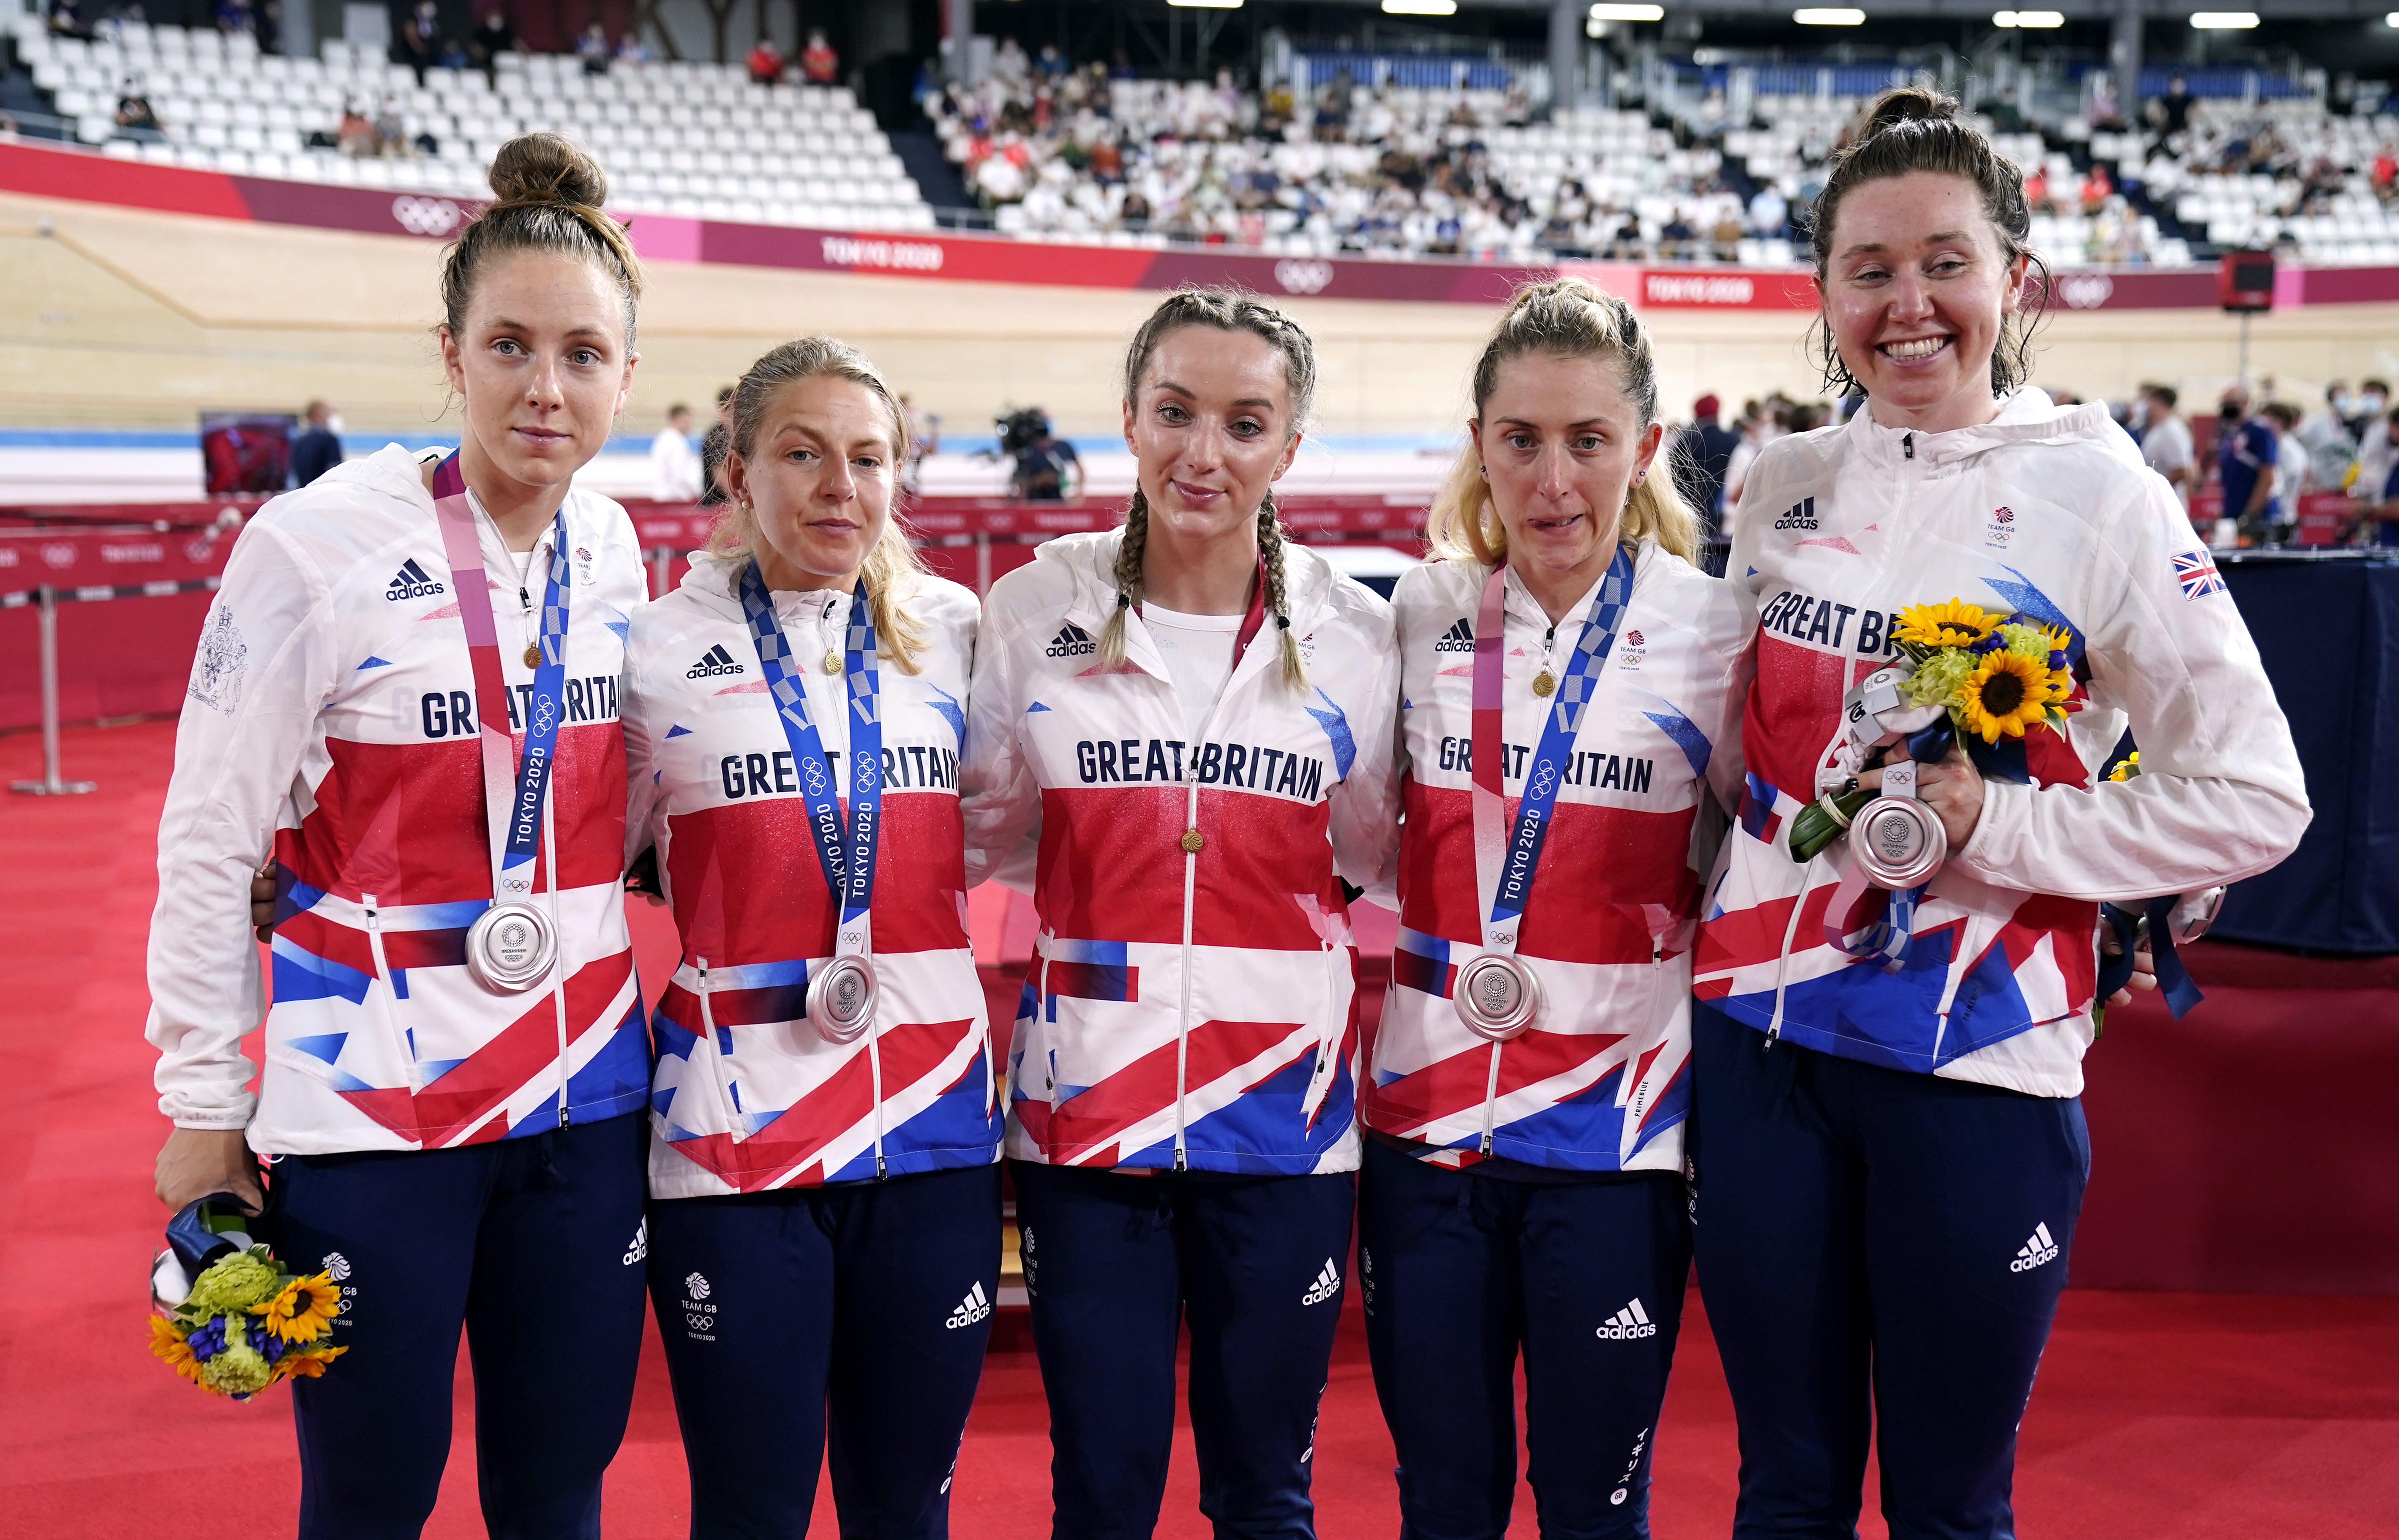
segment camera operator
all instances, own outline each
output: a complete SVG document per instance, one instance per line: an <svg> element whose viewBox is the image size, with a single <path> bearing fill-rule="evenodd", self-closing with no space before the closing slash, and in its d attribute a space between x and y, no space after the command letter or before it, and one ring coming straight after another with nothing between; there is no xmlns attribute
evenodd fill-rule
<svg viewBox="0 0 2399 1540"><path fill-rule="evenodd" d="M1037 408L1027 408L998 420L1001 453L1014 461L1010 488L1010 495L1020 500L1061 501L1080 499L1085 474L1072 442L1055 434L1047 413Z"/></svg>

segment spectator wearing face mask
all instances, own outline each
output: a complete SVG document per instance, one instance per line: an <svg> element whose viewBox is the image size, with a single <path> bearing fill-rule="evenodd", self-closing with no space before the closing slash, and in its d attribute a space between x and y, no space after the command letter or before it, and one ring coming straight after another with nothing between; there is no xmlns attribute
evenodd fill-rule
<svg viewBox="0 0 2399 1540"><path fill-rule="evenodd" d="M305 410L305 428L292 444L290 462L293 487L306 487L345 460L345 453L339 435L343 426L341 415L324 399L310 400Z"/></svg>
<svg viewBox="0 0 2399 1540"><path fill-rule="evenodd" d="M2363 381L2344 417L2351 439L2363 445L2370 439L2383 421L2385 411L2390 402L2390 388L2384 381L2370 378Z"/></svg>
<svg viewBox="0 0 2399 1540"><path fill-rule="evenodd" d="M2346 382L2335 381L2327 387L2324 404L2310 413L2297 426L2297 439L2308 453L2310 465L2309 481L2311 487L2326 489L2343 486L2358 450L2358 437L2350 430L2346 419L2354 409L2354 399Z"/></svg>
<svg viewBox="0 0 2399 1540"><path fill-rule="evenodd" d="M2219 406L2217 443L2218 471L2223 492L2222 515L2237 520L2242 535L2264 543L2276 521L2273 506L2274 472L2280 450L2272 425L2253 411L2250 391L2238 385L2226 392Z"/></svg>

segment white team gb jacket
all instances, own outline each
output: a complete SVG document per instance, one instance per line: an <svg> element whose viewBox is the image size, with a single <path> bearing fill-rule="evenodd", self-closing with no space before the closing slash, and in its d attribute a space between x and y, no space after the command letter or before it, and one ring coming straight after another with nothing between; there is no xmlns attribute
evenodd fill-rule
<svg viewBox="0 0 2399 1540"><path fill-rule="evenodd" d="M267 504L241 532L204 628L180 726L158 842L160 886L148 951L160 1109L182 1127L247 1129L254 1150L295 1154L436 1147L522 1136L638 1110L647 1090L647 1041L620 894L625 788L617 693L629 615L645 595L635 532L617 503L576 491L562 505L571 559L564 705L533 894L557 923L561 957L547 985L512 996L484 991L464 967L464 934L491 903L493 876L471 666L436 513L413 456L395 444ZM520 557L478 516L510 715L532 692L522 647L535 637L553 537L546 528L533 562L529 615L517 592ZM261 980L249 919L250 876L271 844L278 874L262 1092L253 1100L238 1042L260 1016Z"/></svg>
<svg viewBox="0 0 2399 1540"><path fill-rule="evenodd" d="M653 1196L673 1198L900 1175L995 1161L1001 1135L985 1005L966 926L957 764L979 611L972 592L936 576L911 575L892 599L926 639L910 675L886 655L878 669L884 809L870 914L878 1002L873 1030L847 1045L823 1038L805 1017L809 973L834 955L837 915L806 814L802 777L762 671L737 585L748 561L697 554L677 590L635 615L627 656L625 725L631 799L627 833L630 852L653 842L683 946L678 967L657 1008L650 1177ZM845 674L823 672L819 659L842 643L853 599L848 591L770 594L847 813L851 716Z"/></svg>
<svg viewBox="0 0 2399 1540"><path fill-rule="evenodd" d="M1061 537L995 585L986 603L970 704L965 785L969 882L998 866L1038 822L1034 894L1041 933L1009 1056L1009 1154L1054 1164L1277 1174L1342 1171L1357 1167L1355 949L1338 874L1362 888L1378 880L1396 843L1397 804L1392 765L1399 668L1389 605L1303 547L1284 547L1287 603L1308 676L1304 689L1286 687L1271 615L1236 664L1213 714L1193 742L1167 664L1138 615L1127 617L1127 661L1114 671L1097 666L1095 640L1117 601L1113 574L1122 531Z"/></svg>
<svg viewBox="0 0 2399 1540"><path fill-rule="evenodd" d="M1690 966L1701 875L1719 819L1701 813L1710 795L1728 811L1739 800L1739 671L1750 632L1738 595L1648 540L1638 546L1633 586L1562 779L1520 932L1518 952L1539 976L1544 1012L1524 1034L1496 1047L1459 1021L1450 998L1456 968L1482 951L1484 896L1478 893L1471 809L1473 629L1489 569L1468 561L1438 561L1406 572L1393 593L1403 672L1403 831L1399 863L1401 930L1361 1115L1368 1128L1427 1145L1426 1159L1469 1165L1485 1154L1566 1170L1679 1169L1689 1100ZM1554 700L1534 693L1548 616L1511 572L1505 581L1508 645L1503 658L1502 771L1511 819ZM1552 656L1562 672L1596 600L1598 583L1557 626Z"/></svg>
<svg viewBox="0 0 2399 1540"><path fill-rule="evenodd" d="M1742 814L1720 858L1697 960L1697 994L1750 1026L1837 1054L2051 1097L2079 1095L2095 986L2095 904L2201 889L2267 870L2293 849L2311 815L2291 736L2239 612L2171 492L2096 404L2060 409L2029 388L2013 395L1991 424L1932 435L1881 426L1865 408L1848 425L1778 440L1763 453L1749 479L1728 574L1755 607L1758 638L1742 737L1749 775ZM2022 743L2031 785L1988 779L1976 830L1929 885L1899 969L1852 956L1827 939L1825 912L1840 874L1837 844L1803 869L1788 854L1792 819L1815 794L1814 776L1848 688L1887 658L1895 611L1955 597L2067 629L2079 681L2065 738L2035 726ZM2141 750L2141 775L2123 784L2095 779L2128 723ZM1883 897L1871 888L1839 928L1864 926Z"/></svg>

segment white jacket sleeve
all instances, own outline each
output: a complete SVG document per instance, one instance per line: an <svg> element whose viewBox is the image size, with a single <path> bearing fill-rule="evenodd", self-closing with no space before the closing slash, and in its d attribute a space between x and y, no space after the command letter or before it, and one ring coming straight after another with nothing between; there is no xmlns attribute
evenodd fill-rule
<svg viewBox="0 0 2399 1540"><path fill-rule="evenodd" d="M341 663L323 615L329 585L280 529L255 521L237 541L205 623L176 738L175 762L157 835L159 887L147 952L152 1002L145 1034L160 1054L155 1075L161 1112L182 1128L233 1130L248 1125L256 1099L247 1087L256 1066L239 1053L239 1041L264 1016L264 1000L248 903L251 876L270 851L278 818L291 796L320 709L334 689Z"/></svg>
<svg viewBox="0 0 2399 1540"><path fill-rule="evenodd" d="M671 707L671 702L653 695L647 662L656 650L642 634L642 622L637 615L626 653L620 721L627 760L627 809L624 856L628 866L646 849L662 844L663 827L652 827L662 808L655 757L659 742L658 712Z"/></svg>
<svg viewBox="0 0 2399 1540"><path fill-rule="evenodd" d="M994 875L1008 863L1037 822L1042 793L1016 732L1023 705L1018 699L1011 649L1018 642L1019 628L994 615L987 604L976 649L967 714L966 752L959 771L965 844L965 883L969 889Z"/></svg>
<svg viewBox="0 0 2399 1540"><path fill-rule="evenodd" d="M1394 628L1387 612L1377 619L1376 652L1356 690L1339 703L1348 720L1354 757L1347 774L1328 789L1328 831L1336 871L1353 886L1375 890L1395 878L1401 809L1396 747L1402 669ZM1320 688L1312 677L1308 689Z"/></svg>
<svg viewBox="0 0 2399 1540"><path fill-rule="evenodd" d="M2090 790L1988 782L1978 827L1958 858L1967 871L1994 886L2089 900L2109 900L2197 890L2265 871L2290 853L2310 821L2311 810L2295 747L2253 641L2228 590L2185 594L2173 562L2176 554L2201 552L2175 499L2161 479L2145 474L2097 560L2087 641L2093 702L2123 709L2141 751L2141 775L2122 783L2101 782Z"/></svg>

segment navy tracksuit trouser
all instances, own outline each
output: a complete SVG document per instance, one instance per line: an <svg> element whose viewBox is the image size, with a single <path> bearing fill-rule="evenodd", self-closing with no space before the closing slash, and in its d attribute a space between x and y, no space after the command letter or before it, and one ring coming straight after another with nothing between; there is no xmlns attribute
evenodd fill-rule
<svg viewBox="0 0 2399 1540"><path fill-rule="evenodd" d="M1515 1366L1525 1363L1529 1473L1542 1540L1632 1540L1647 1535L1647 1490L1656 1427L1674 1353L1690 1259L1685 1183L1678 1172L1634 1173L1597 1182L1535 1183L1429 1165L1367 1137L1361 1177L1359 1278L1376 1391L1398 1453L1403 1540L1500 1540L1507 1533L1516 1478Z"/></svg>
<svg viewBox="0 0 2399 1540"><path fill-rule="evenodd" d="M950 1484L989 1340L1001 1252L1000 1168L993 1163L874 1182L653 1202L649 1223L652 1291L673 1389L691 1482L693 1540L793 1540L807 1533L820 1468L828 1466L844 1540L939 1540L947 1533Z"/></svg>
<svg viewBox="0 0 2399 1540"><path fill-rule="evenodd" d="M1742 1463L1734 1536L1853 1537L1870 1436L1877 1438L1884 1515L1893 1540L2005 1540L2015 1533L2011 1501L2016 1436L2061 1291L2089 1168L2089 1142L2080 1099L2036 1098L1985 1085L1899 1071L1780 1042L1702 1006L1694 1020L1696 1238L1700 1281L1738 1417Z"/></svg>
<svg viewBox="0 0 2399 1540"><path fill-rule="evenodd" d="M332 1340L347 1350L319 1377L292 1382L302 1477L302 1540L402 1540L418 1535L433 1508L452 1439L454 1369L463 1323L473 1366L478 1469L482 1515L493 1540L597 1540L603 1471L618 1448L630 1412L642 1339L644 1274L641 1246L649 1119L641 1112L519 1138L440 1150L279 1156L261 1234L292 1267L329 1272L344 1291Z"/></svg>
<svg viewBox="0 0 2399 1540"><path fill-rule="evenodd" d="M1312 1540L1315 1518L1309 1492L1316 1421L1338 1320L1356 1191L1350 1173L1240 1178L1095 1170L1011 1162L1035 1341L1052 1421L1053 1540L1142 1540L1155 1531L1172 1453L1178 1326L1187 1317L1191 1343L1188 1398L1203 1513L1221 1540Z"/></svg>

